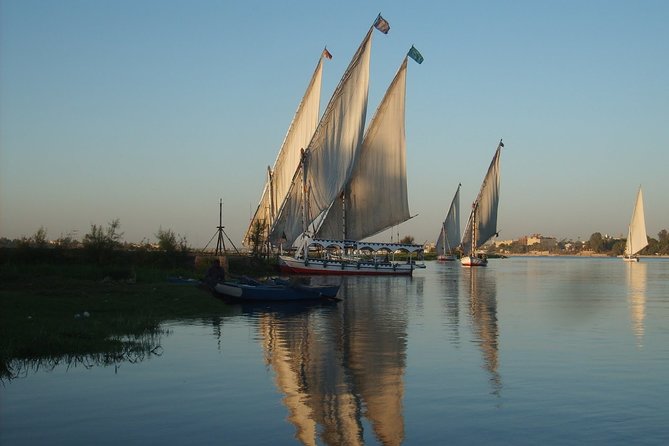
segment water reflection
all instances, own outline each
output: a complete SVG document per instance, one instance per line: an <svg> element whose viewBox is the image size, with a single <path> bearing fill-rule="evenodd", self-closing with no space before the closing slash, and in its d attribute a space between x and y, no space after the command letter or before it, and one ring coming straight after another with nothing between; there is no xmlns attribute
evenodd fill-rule
<svg viewBox="0 0 669 446"><path fill-rule="evenodd" d="M629 262L625 262L627 269L627 288L628 300L630 311L630 315L632 326L632 330L636 338L638 348L643 346L645 313L646 309L647 268L647 264L643 262L635 263Z"/></svg>
<svg viewBox="0 0 669 446"><path fill-rule="evenodd" d="M101 352L71 353L47 357L11 358L7 363L2 365L2 373L0 373L0 382L5 380L10 381L17 378L23 378L41 371L52 371L63 366L67 370L82 367L88 369L95 367L105 367L114 366L116 373L124 363L135 364L156 356L161 356L163 351L160 341L163 335L168 334L166 330L160 330L140 335L129 335L115 336L109 339L109 343L116 346L116 348Z"/></svg>
<svg viewBox="0 0 669 446"><path fill-rule="evenodd" d="M460 282L462 276L459 263L451 262L446 264L442 275L440 275L439 290L444 296L442 300L443 311L445 316L444 320L448 322L448 327L450 330L449 340L456 346L460 346Z"/></svg>
<svg viewBox="0 0 669 446"><path fill-rule="evenodd" d="M406 278L346 277L339 292L343 300L336 305L286 310L256 311L253 316L257 318L266 362L274 370L276 386L283 395L283 403L288 411L288 420L296 427L295 437L303 444L359 445L364 443L364 426L369 423L378 442L389 445L401 444L404 438L404 421L402 411L402 401L404 393L403 377L406 364L407 330L407 295L415 295L422 282Z"/></svg>
<svg viewBox="0 0 669 446"><path fill-rule="evenodd" d="M500 394L502 387L501 377L498 371L499 361L499 347L498 343L499 333L497 314L496 285L495 278L492 271L483 270L475 268L463 270L463 274L468 275L469 314L471 319L473 333L483 355L485 369L489 372L492 389L492 393L496 395Z"/></svg>

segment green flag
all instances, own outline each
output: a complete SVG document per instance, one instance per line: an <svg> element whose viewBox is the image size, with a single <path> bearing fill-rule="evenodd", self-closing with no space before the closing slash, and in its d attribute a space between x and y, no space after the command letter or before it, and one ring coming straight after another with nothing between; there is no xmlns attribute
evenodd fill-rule
<svg viewBox="0 0 669 446"><path fill-rule="evenodd" d="M424 59L423 57L417 49L412 45L408 53L408 56L415 60L418 64L422 63Z"/></svg>

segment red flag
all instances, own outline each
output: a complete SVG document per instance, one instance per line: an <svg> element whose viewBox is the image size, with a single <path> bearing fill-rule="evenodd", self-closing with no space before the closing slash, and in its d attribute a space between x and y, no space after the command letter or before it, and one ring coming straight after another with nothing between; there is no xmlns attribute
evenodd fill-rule
<svg viewBox="0 0 669 446"><path fill-rule="evenodd" d="M332 54L325 48L323 51L323 56L328 59L332 59Z"/></svg>
<svg viewBox="0 0 669 446"><path fill-rule="evenodd" d="M385 34L387 34L390 28L390 26L388 22L379 14L374 23L374 27L380 31Z"/></svg>

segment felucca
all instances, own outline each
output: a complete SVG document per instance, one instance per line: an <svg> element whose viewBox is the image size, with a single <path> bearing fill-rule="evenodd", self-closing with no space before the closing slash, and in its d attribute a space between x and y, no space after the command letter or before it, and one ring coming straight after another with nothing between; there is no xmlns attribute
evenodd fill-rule
<svg viewBox="0 0 669 446"><path fill-rule="evenodd" d="M502 140L500 140L478 195L472 206L472 209L461 244L463 255L461 259L461 264L466 267L479 266L486 266L488 262L486 254L476 251L493 236L497 236L497 218L499 199L500 177L500 160L501 150L504 146Z"/></svg>
<svg viewBox="0 0 669 446"><path fill-rule="evenodd" d="M630 223L628 227L628 234L623 259L629 262L638 262L639 258L638 253L648 245L644 214L643 197L641 185L638 190L637 196Z"/></svg>

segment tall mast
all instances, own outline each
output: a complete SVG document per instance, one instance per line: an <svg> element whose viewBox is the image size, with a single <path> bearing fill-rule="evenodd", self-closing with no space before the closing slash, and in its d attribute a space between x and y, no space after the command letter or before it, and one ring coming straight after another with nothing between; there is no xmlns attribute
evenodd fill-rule
<svg viewBox="0 0 669 446"><path fill-rule="evenodd" d="M472 230L471 251L470 255L473 256L476 248L476 225L477 227L476 219L476 215L479 203L478 204L478 200L474 203L474 207L472 215Z"/></svg>
<svg viewBox="0 0 669 446"><path fill-rule="evenodd" d="M306 240L307 236L308 216L308 212L307 208L308 204L307 189L307 172L308 164L309 150L301 149L302 178L302 192L303 196L302 217L302 223L303 253L305 263L308 257L308 244Z"/></svg>

